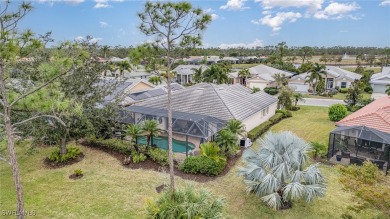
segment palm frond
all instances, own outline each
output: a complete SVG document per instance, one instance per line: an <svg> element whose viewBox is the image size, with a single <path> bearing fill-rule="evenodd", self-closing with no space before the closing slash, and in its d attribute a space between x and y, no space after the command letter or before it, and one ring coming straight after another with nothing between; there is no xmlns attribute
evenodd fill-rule
<svg viewBox="0 0 390 219"><path fill-rule="evenodd" d="M298 200L305 196L305 186L298 182L293 182L288 184L284 187L283 194L283 199L286 200Z"/></svg>
<svg viewBox="0 0 390 219"><path fill-rule="evenodd" d="M262 201L264 202L270 207L276 210L281 208L282 205L282 201L281 196L277 193L274 193L270 194L261 198Z"/></svg>

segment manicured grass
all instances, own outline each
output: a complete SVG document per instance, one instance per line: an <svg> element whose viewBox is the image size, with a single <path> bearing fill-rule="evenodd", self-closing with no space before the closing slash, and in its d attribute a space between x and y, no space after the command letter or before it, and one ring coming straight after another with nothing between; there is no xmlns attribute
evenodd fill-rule
<svg viewBox="0 0 390 219"><path fill-rule="evenodd" d="M339 93L341 92L338 93L332 97L326 97L317 95L307 94L303 94L304 98L310 98L327 99L332 99L341 100L345 100L346 96L346 93ZM369 98L371 98L371 94L367 93L363 93L363 97L364 99Z"/></svg>
<svg viewBox="0 0 390 219"><path fill-rule="evenodd" d="M381 72L381 67L364 67L365 70L372 70L375 72L373 73L377 73ZM353 68L341 67L341 68L346 70L349 71L354 72L356 68L357 67Z"/></svg>
<svg viewBox="0 0 390 219"><path fill-rule="evenodd" d="M155 187L169 182L168 174L163 170L159 172L140 169L136 170L124 168L118 160L103 152L80 146L85 156L81 162L59 169L48 169L43 166L43 160L54 148L39 148L39 153L27 156L28 145L17 146L18 161L20 166L23 186L25 193L25 208L30 211L35 210L38 218L146 218L145 204L148 199L157 197ZM344 191L341 184L338 180L339 174L336 168L324 165L319 165L327 181L328 191L326 196L311 203L302 202L294 204L292 209L277 211L267 208L261 201L252 194L247 194L245 186L241 178L235 173L241 164L240 161L228 174L213 181L202 183L192 182L176 177L177 187L189 183L198 188L203 187L208 189L216 195L225 197L227 202L225 213L229 218L338 218L347 213L355 218L385 218L382 213L374 209L364 209L359 212L352 211L353 207L359 206L362 202L350 192ZM327 120L327 107L319 107L301 106L301 110L293 113L293 117L284 120L272 127L272 131L290 130L307 141L319 141L323 143L327 143L328 134L334 127L333 123ZM0 161L0 209L14 210L16 200L10 167L4 162ZM67 177L76 169L83 169L84 177L78 180L72 180Z"/></svg>

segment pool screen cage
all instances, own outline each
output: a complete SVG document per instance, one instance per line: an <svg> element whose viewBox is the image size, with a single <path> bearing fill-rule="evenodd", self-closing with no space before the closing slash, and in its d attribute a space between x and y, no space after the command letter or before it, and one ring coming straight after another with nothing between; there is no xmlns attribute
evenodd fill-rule
<svg viewBox="0 0 390 219"><path fill-rule="evenodd" d="M369 160L375 164L386 172L389 168L390 158L390 134L388 133L382 132L375 129L364 126L339 126L331 132L329 137L328 160L337 155L343 159L349 159L350 164L362 165L365 160Z"/></svg>
<svg viewBox="0 0 390 219"><path fill-rule="evenodd" d="M172 132L178 134L194 137L202 139L201 141L205 141L216 134L220 130L226 126L227 121L223 120L217 118L199 114L193 113L172 111ZM168 129L166 121L168 116L167 110L133 105L119 110L118 114L119 114L118 118L119 122L129 124L140 124L144 121L148 119L154 119L160 124L164 125L163 129L166 130Z"/></svg>

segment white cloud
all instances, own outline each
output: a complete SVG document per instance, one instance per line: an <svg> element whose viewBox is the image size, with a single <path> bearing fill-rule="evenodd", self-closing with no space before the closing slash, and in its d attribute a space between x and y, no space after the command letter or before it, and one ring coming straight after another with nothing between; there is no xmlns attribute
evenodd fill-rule
<svg viewBox="0 0 390 219"><path fill-rule="evenodd" d="M221 9L226 10L243 10L248 8L250 7L245 7L245 2L248 0L228 0L226 4L227 5L223 5L219 8Z"/></svg>
<svg viewBox="0 0 390 219"><path fill-rule="evenodd" d="M260 2L264 8L265 10L277 7L284 8L292 7L299 8L307 8L308 10L313 12L322 8L322 4L323 4L325 0L255 0L255 2Z"/></svg>
<svg viewBox="0 0 390 219"><path fill-rule="evenodd" d="M360 19L359 17L354 15L348 14L349 13L356 10L360 8L360 6L356 3L355 2L351 3L344 3L332 2L323 10L318 11L314 14L314 18L321 19L336 19L349 18L355 20Z"/></svg>
<svg viewBox="0 0 390 219"><path fill-rule="evenodd" d="M100 27L104 28L110 25L106 22L102 21L99 22L100 26Z"/></svg>
<svg viewBox="0 0 390 219"><path fill-rule="evenodd" d="M103 38L99 38L91 37L93 38L88 41L91 43L96 43L103 40ZM77 41L81 41L86 39L86 38L82 36L78 36L74 39Z"/></svg>
<svg viewBox="0 0 390 219"><path fill-rule="evenodd" d="M383 1L378 5L383 6L390 6L390 0L385 0Z"/></svg>
<svg viewBox="0 0 390 219"><path fill-rule="evenodd" d="M224 43L219 45L218 47L222 49L233 48L254 48L263 46L263 41L258 39L255 39L253 42L249 43L238 43L228 44L224 44Z"/></svg>
<svg viewBox="0 0 390 219"><path fill-rule="evenodd" d="M273 11L266 10L262 11L263 16L264 15L268 15L273 13L271 12Z"/></svg>
<svg viewBox="0 0 390 219"><path fill-rule="evenodd" d="M218 15L214 13L212 15L211 13L212 20L215 20L219 18L219 15Z"/></svg>
<svg viewBox="0 0 390 219"><path fill-rule="evenodd" d="M39 3L48 3L52 6L54 3L58 3L62 2L73 5L77 5L84 2L86 0L38 0Z"/></svg>
<svg viewBox="0 0 390 219"><path fill-rule="evenodd" d="M251 22L255 24L259 24L266 25L273 28L271 29L275 32L280 30L281 29L281 25L286 21L293 22L297 21L297 19L302 17L303 16L299 13L289 12L278 12L273 18L272 15L267 15L259 20L252 20Z"/></svg>
<svg viewBox="0 0 390 219"><path fill-rule="evenodd" d="M204 9L204 12L208 14L210 14L210 15L213 21L214 20L215 20L219 18L219 15L218 15L212 12L215 12L215 10L211 8L206 8L208 9Z"/></svg>
<svg viewBox="0 0 390 219"><path fill-rule="evenodd" d="M110 4L109 6L109 1L107 0L95 0L96 4L94 7L95 8L107 8L112 6Z"/></svg>

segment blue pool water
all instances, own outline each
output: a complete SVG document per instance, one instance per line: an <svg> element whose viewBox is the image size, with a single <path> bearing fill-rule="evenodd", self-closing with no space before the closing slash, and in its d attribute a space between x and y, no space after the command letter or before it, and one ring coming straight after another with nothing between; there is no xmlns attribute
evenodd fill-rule
<svg viewBox="0 0 390 219"><path fill-rule="evenodd" d="M172 140L173 152L177 152L184 153L186 152L186 142L180 141L173 139ZM162 148L167 150L168 148L168 141L167 137L153 137L153 144L157 145L157 147ZM137 143L140 144L147 144L147 137L143 136L137 138ZM191 150L195 148L195 145L189 142L188 143L188 150Z"/></svg>

